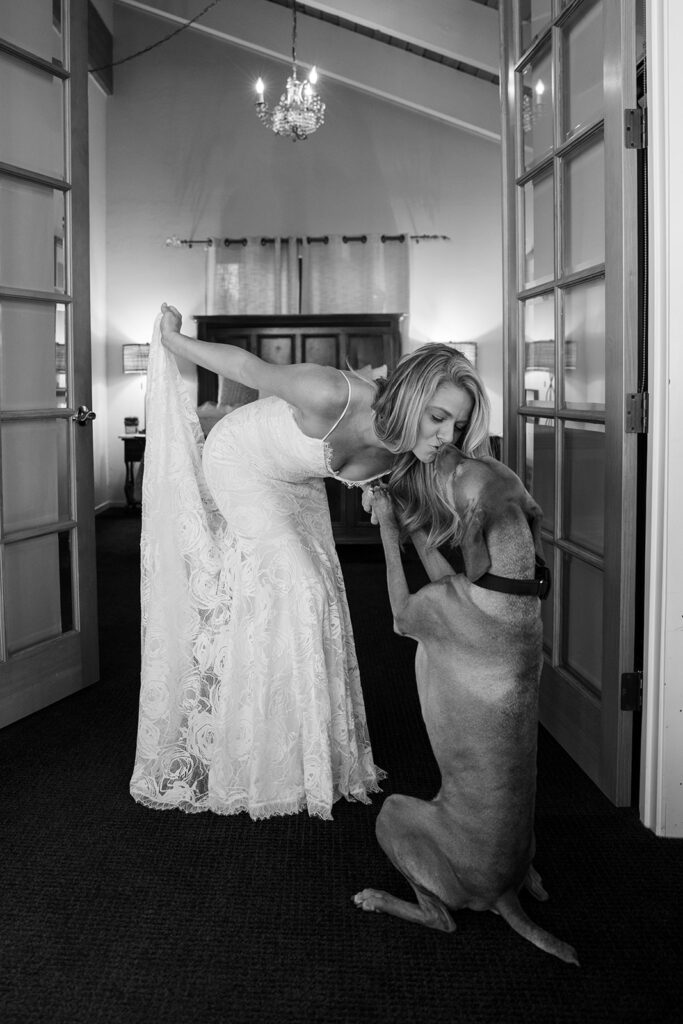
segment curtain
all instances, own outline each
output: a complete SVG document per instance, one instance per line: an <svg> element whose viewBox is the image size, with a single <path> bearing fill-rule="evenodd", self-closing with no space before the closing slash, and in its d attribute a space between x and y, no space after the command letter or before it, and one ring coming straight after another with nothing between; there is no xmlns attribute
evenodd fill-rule
<svg viewBox="0 0 683 1024"><path fill-rule="evenodd" d="M307 313L311 314L407 312L409 299L409 236L364 235L360 236L327 235L318 237L216 239L207 252L207 310L210 314L255 315Z"/></svg>
<svg viewBox="0 0 683 1024"><path fill-rule="evenodd" d="M263 238L258 236L235 239L214 239L214 244L209 248L207 302L209 314L251 315L258 314L297 314L299 300L297 247L295 239Z"/></svg>
<svg viewBox="0 0 683 1024"><path fill-rule="evenodd" d="M390 236L369 234L360 236L328 235L323 239L306 238L302 240L302 313L372 313L407 312L409 296L409 239L406 235Z"/></svg>

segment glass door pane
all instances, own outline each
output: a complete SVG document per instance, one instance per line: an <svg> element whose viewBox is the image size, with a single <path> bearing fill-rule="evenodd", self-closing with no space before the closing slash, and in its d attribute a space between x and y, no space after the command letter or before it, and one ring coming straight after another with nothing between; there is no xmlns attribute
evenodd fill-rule
<svg viewBox="0 0 683 1024"><path fill-rule="evenodd" d="M552 8L552 0L520 0L520 33L522 52L526 51L532 43L550 23Z"/></svg>
<svg viewBox="0 0 683 1024"><path fill-rule="evenodd" d="M605 247L604 144L601 137L567 155L563 163L564 198L563 239L564 270L567 275L605 262Z"/></svg>
<svg viewBox="0 0 683 1024"><path fill-rule="evenodd" d="M3 0L0 34L8 42L50 63L55 63L59 66L66 64L64 23L65 19L64 0L45 0L38 2L31 0Z"/></svg>
<svg viewBox="0 0 683 1024"><path fill-rule="evenodd" d="M526 406L540 406L546 408L554 408L556 388L555 345L555 305L554 292L519 303L522 320L523 356L522 364L524 369L522 404Z"/></svg>
<svg viewBox="0 0 683 1024"><path fill-rule="evenodd" d="M554 532L555 514L555 427L553 419L525 418L525 472L523 476L525 485L543 511L543 528L552 536Z"/></svg>
<svg viewBox="0 0 683 1024"><path fill-rule="evenodd" d="M63 304L41 303L17 300L0 301L0 340L2 347L2 357L0 379L0 409L7 411L30 410L64 407L66 403L67 363L67 349L65 335L66 308Z"/></svg>
<svg viewBox="0 0 683 1024"><path fill-rule="evenodd" d="M48 292L64 292L66 286L64 270L65 218L65 195L63 191L7 175L0 175L0 286Z"/></svg>
<svg viewBox="0 0 683 1024"><path fill-rule="evenodd" d="M546 171L524 184L522 191L523 212L522 223L524 227L523 246L523 279L526 287L532 287L552 280L554 276L554 204L552 171Z"/></svg>
<svg viewBox="0 0 683 1024"><path fill-rule="evenodd" d="M20 529L25 530L70 518L69 420L41 418L6 419L2 426L0 451L2 462L2 484L3 494L2 525L4 533Z"/></svg>
<svg viewBox="0 0 683 1024"><path fill-rule="evenodd" d="M585 410L605 410L605 280L600 278L568 288L564 293L564 310L562 348L564 368L563 383L564 407L568 409Z"/></svg>
<svg viewBox="0 0 683 1024"><path fill-rule="evenodd" d="M604 47L602 2L596 2L590 7L580 9L562 34L563 48L562 62L563 74L563 103L561 108L563 117L562 132L564 139L568 138L602 118L604 106L603 91L603 63Z"/></svg>
<svg viewBox="0 0 683 1024"><path fill-rule="evenodd" d="M604 425L570 421L565 423L562 436L563 444L563 537L574 545L599 555L604 553L605 457L605 434Z"/></svg>
<svg viewBox="0 0 683 1024"><path fill-rule="evenodd" d="M551 52L549 46L534 57L523 69L521 75L521 90L522 98L520 110L523 142L523 167L528 168L534 165L538 160L551 152L553 144L553 112L551 70Z"/></svg>
<svg viewBox="0 0 683 1024"><path fill-rule="evenodd" d="M4 97L13 94L22 95L21 106L4 102L0 104L0 162L11 164L53 177L64 177L64 90L62 80L43 70L0 52L0 95Z"/></svg>
<svg viewBox="0 0 683 1024"><path fill-rule="evenodd" d="M71 630L73 626L72 566L71 549L72 530L45 535L8 545L5 554L5 588L13 597L6 610L6 636L7 652L10 656L42 642L56 638Z"/></svg>

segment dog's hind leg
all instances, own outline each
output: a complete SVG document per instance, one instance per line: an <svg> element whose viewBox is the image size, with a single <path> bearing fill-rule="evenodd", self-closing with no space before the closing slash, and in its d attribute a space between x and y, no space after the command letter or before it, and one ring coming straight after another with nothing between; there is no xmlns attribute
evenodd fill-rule
<svg viewBox="0 0 683 1024"><path fill-rule="evenodd" d="M401 899L381 890L365 889L353 896L354 903L362 910L385 913L444 932L453 932L457 928L449 911L438 898L419 889L411 882L419 903L414 903Z"/></svg>
<svg viewBox="0 0 683 1024"><path fill-rule="evenodd" d="M357 906L364 910L386 913L445 932L453 932L456 926L444 900L458 882L444 853L433 806L430 802L399 795L387 797L377 822L377 838L384 851L397 869L404 875L416 894L417 904L401 899L381 890L364 889L353 897Z"/></svg>

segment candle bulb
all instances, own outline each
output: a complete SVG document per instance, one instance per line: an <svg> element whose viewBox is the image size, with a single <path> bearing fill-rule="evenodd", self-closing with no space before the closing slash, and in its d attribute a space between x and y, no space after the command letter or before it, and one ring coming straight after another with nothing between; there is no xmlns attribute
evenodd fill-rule
<svg viewBox="0 0 683 1024"><path fill-rule="evenodd" d="M260 76L257 81L255 86L259 99L259 101L263 101L264 91L264 82Z"/></svg>
<svg viewBox="0 0 683 1024"><path fill-rule="evenodd" d="M309 74L308 79L311 84L315 84L318 79L318 75L316 66L313 66Z"/></svg>

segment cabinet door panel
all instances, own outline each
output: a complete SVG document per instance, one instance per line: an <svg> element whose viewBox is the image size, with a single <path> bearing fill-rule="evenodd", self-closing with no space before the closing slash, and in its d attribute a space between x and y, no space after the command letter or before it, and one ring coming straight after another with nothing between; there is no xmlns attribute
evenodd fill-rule
<svg viewBox="0 0 683 1024"><path fill-rule="evenodd" d="M256 338L256 354L266 362L282 365L287 365L297 362L295 347L295 338L294 334L270 335L258 334Z"/></svg>
<svg viewBox="0 0 683 1024"><path fill-rule="evenodd" d="M341 367L341 339L338 333L323 334L319 333L310 333L303 331L301 340L302 348L302 361L321 365L337 367Z"/></svg>

